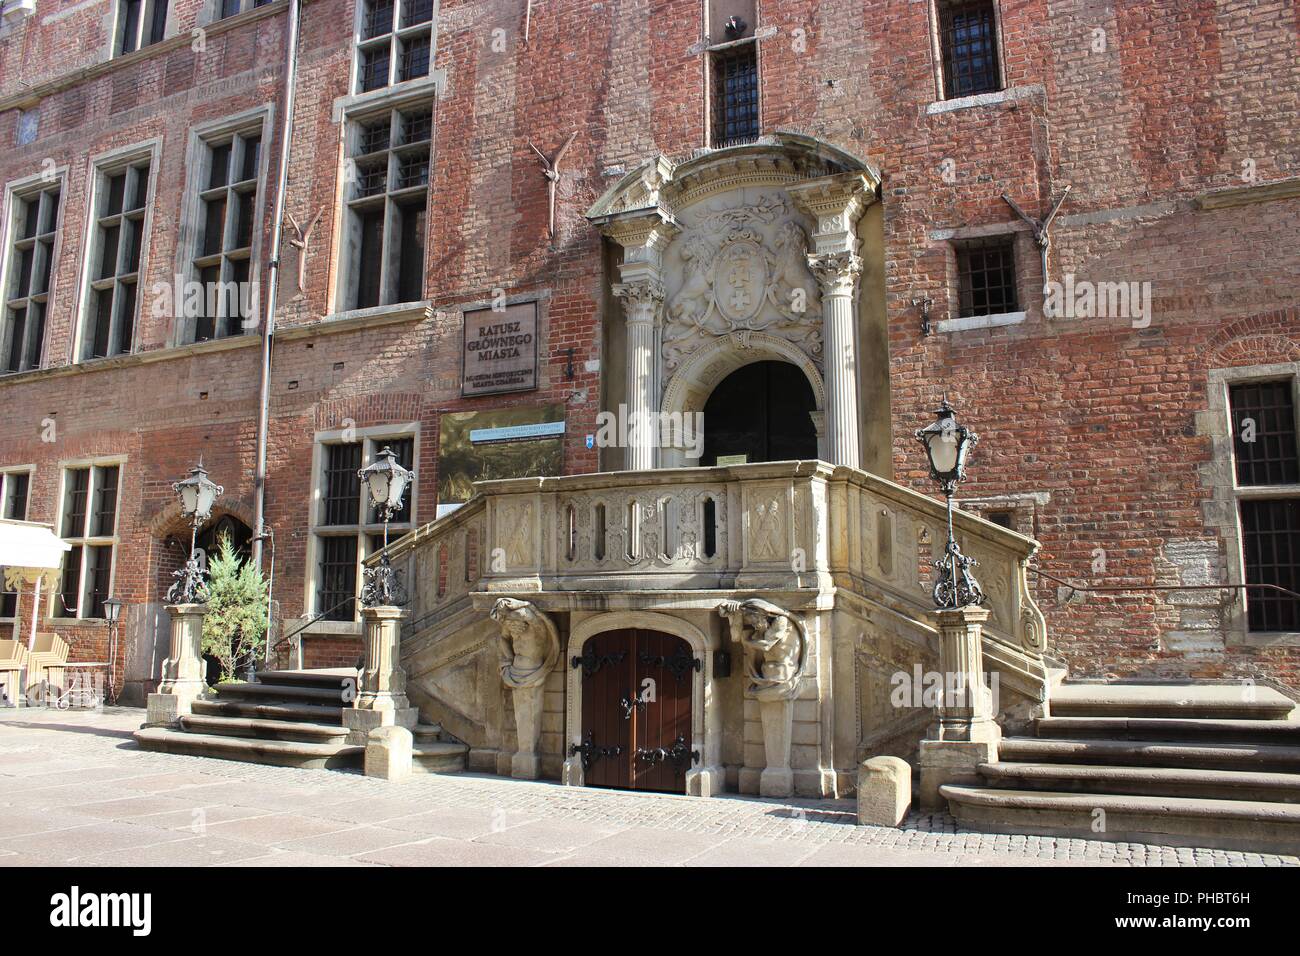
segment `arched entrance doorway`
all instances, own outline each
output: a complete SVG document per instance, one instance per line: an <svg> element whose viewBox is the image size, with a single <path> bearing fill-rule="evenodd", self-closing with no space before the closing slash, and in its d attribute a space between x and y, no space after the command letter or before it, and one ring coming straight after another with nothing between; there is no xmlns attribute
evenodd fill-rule
<svg viewBox="0 0 1300 956"><path fill-rule="evenodd" d="M718 459L735 462L740 455L749 462L814 459L818 457L817 435L811 413L817 408L814 393L803 371L791 363L780 361L759 361L745 365L726 376L711 393L703 408L704 442L700 465L710 466L718 464Z"/></svg>
<svg viewBox="0 0 1300 956"><path fill-rule="evenodd" d="M686 640L665 633L639 629L622 629L597 634L588 640L578 661L582 669L581 752L585 786L683 793L687 773L698 760L698 751L692 751L692 688L699 665Z"/></svg>

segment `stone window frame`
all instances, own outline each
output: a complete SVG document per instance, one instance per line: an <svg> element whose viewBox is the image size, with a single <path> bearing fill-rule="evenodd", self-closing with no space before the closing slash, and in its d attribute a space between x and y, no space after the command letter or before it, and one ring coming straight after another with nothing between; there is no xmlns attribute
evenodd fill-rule
<svg viewBox="0 0 1300 956"><path fill-rule="evenodd" d="M173 11L170 10L170 0L140 0L141 15L137 27L134 47L130 50L123 49L123 36L119 35L124 29L123 17L125 5L132 0L114 0L109 18L108 42L110 59L131 55L163 41L174 34ZM162 36L148 42L143 42L159 4L166 8Z"/></svg>
<svg viewBox="0 0 1300 956"><path fill-rule="evenodd" d="M717 58L732 53L741 47L752 46L755 64L756 106L756 123L760 136L762 132L763 98L761 41L775 32L762 27L762 13L759 2L752 3L754 21L750 26L748 35L730 41L710 42L716 27L711 21L714 4L707 0L703 0L703 40L704 126L707 148L714 149L721 148L714 140L714 118L716 63Z"/></svg>
<svg viewBox="0 0 1300 956"><path fill-rule="evenodd" d="M33 197L57 188L60 196L54 227L54 240L51 250L50 283L44 294L45 319L38 363L31 370L45 367L48 361L48 345L51 326L49 316L54 303L58 264L62 253L63 233L68 182L68 166L55 167L52 180L45 171L11 181L5 185L3 207L5 216L0 224L0 249L5 250L0 262L0 346L4 346L8 316L8 292L14 249L17 239L18 203L30 201ZM6 373L0 364L0 375L17 373Z"/></svg>
<svg viewBox="0 0 1300 956"><path fill-rule="evenodd" d="M1024 324L1028 317L1028 304L1033 301L1028 284L1032 279L1027 274L1027 263L1038 260L1029 254L1032 241L1027 224L1011 222L992 225L935 230L931 232L931 239L942 242L945 259L945 283L948 295L946 316L937 320L933 329L938 333L961 332ZM958 258L963 241L1005 238L1010 239L1013 255L1013 270L1019 311L987 315L961 316Z"/></svg>
<svg viewBox="0 0 1300 956"><path fill-rule="evenodd" d="M352 223L352 207L375 197L358 198L351 195L358 178L354 168L354 148L362 125L386 113L392 114L427 108L430 113L429 163L428 180L424 185L426 225L426 241L422 275L427 267L429 222L432 209L431 193L435 169L436 116L438 77L427 77L414 86L403 84L377 91L381 96L368 95L356 98L342 106L340 118L341 154L341 179L338 203L340 212L334 238L334 257L336 276L330 292L329 314L335 319L350 315L375 315L427 305L425 281L421 281L420 298L408 301L384 302L384 290L381 284L379 305L363 307L355 305L354 278L358 268L353 259L353 244L359 241ZM402 191L385 188L385 206L395 201L390 194Z"/></svg>
<svg viewBox="0 0 1300 956"><path fill-rule="evenodd" d="M32 512L32 495L36 468L35 464L30 464L13 465L0 467L0 517L12 520L29 520ZM27 498L23 516L17 518L7 514L9 495L9 483L13 475L26 475L28 479ZM15 617L10 615L0 615L0 623L11 623L15 622ZM15 592L4 592L3 582L0 578L0 592L9 593Z"/></svg>
<svg viewBox="0 0 1300 956"><path fill-rule="evenodd" d="M367 40L364 36L364 25L367 4L366 0L357 0L354 6L353 34L350 44L350 60L348 90L355 97L369 96L428 82L434 78L439 29L440 0L432 0L431 15L427 25L429 32L428 73L424 76L396 82L399 54L396 49L402 33L412 34L421 30L426 25L420 24L410 28L402 28L399 23L405 4L419 0L393 0L394 6L392 29L387 33L389 48L389 70L387 83L372 90L362 90L361 83L362 46L367 43L374 44L378 38Z"/></svg>
<svg viewBox="0 0 1300 956"><path fill-rule="evenodd" d="M418 474L421 451L421 427L419 422L392 424L316 431L313 439L311 482L303 598L304 617L309 620L327 609L317 607L321 537L353 535L358 538L356 573L356 588L359 597L364 560L370 555L369 536L374 533L382 534L383 524L363 521L356 525L324 526L321 522L321 506L325 490L326 445L362 442L362 467L368 465L387 440L411 438L412 442L412 462ZM408 489L409 514L406 522L390 524L390 537L413 530L419 526L419 496L417 480ZM359 633L360 614L358 601L352 621L318 621L311 626L314 631L344 630L348 633ZM363 483L361 490L362 501L360 517L367 517L366 490ZM325 527L330 527L329 533L318 530Z"/></svg>
<svg viewBox="0 0 1300 956"><path fill-rule="evenodd" d="M1011 516L1010 530L1029 537L1036 537L1038 512L1050 502L1050 493L1016 493L970 498L955 499L954 504L961 510L969 512L987 520L989 514L997 512L1009 512Z"/></svg>
<svg viewBox="0 0 1300 956"><path fill-rule="evenodd" d="M75 365L111 360L139 351L143 297L146 286L161 148L161 140L155 138L91 157L88 162L87 197L78 286L76 294L77 316L70 346L70 362ZM141 245L131 349L102 358L82 358L84 341L89 330L95 280L92 276L99 248L97 211L99 198L109 176L127 166L148 162L149 171L142 226Z"/></svg>
<svg viewBox="0 0 1300 956"><path fill-rule="evenodd" d="M989 105L1012 97L1008 80L1002 0L987 0L993 8L993 21L995 33L995 56L1000 86L999 90L951 98L946 95L946 83L942 31L943 8L962 4L966 0L928 0L927 13L929 19L930 51L934 84L934 97L932 102L951 104L954 109L958 104Z"/></svg>
<svg viewBox="0 0 1300 956"><path fill-rule="evenodd" d="M121 455L60 460L55 517L55 532L63 541L82 547L79 585L80 593L76 615L60 615L62 583L47 595L47 617L54 622L74 623L104 620L83 613L86 587L89 549L95 546L111 546L108 594L113 594L116 578L116 568L122 537L121 532L123 517L122 503L128 457ZM114 528L111 536L87 535L93 510L96 468L118 467ZM86 511L81 535L64 535L62 526L69 472L87 468L92 471L88 487Z"/></svg>
<svg viewBox="0 0 1300 956"><path fill-rule="evenodd" d="M193 126L189 131L186 159L186 182L176 246L175 275L184 277L186 281L199 281L194 264L200 242L203 217L201 193L209 191L202 186L206 181L212 146L235 136L260 131L261 143L253 215L254 223L250 253L250 281L261 295L260 283L264 274L261 268L267 185L275 109L272 104L264 104L233 115ZM177 314L170 334L172 347L194 344L194 317ZM250 334L257 329L245 326L241 332L226 336L215 336L207 341ZM226 215L229 223L229 204Z"/></svg>
<svg viewBox="0 0 1300 956"><path fill-rule="evenodd" d="M1244 537L1241 530L1240 502L1249 499L1300 498L1300 485L1262 486L1239 486L1237 482L1229 391L1231 386L1259 381L1290 380L1297 415L1300 419L1300 361L1208 369L1207 410L1199 419L1198 433L1210 436L1213 452L1211 459L1201 466L1202 483L1211 494L1202 504L1207 529L1218 532L1222 542L1227 584L1238 585L1245 583ZM1231 647L1300 646L1300 632L1253 632L1249 630L1246 608L1249 594L1235 588L1236 594L1225 614L1225 645Z"/></svg>

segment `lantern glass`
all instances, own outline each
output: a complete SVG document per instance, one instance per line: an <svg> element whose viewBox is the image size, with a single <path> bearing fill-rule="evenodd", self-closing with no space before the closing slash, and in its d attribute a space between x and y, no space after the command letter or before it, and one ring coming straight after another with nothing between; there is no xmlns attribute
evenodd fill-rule
<svg viewBox="0 0 1300 956"><path fill-rule="evenodd" d="M196 515L201 518L205 518L210 514L216 498L217 486L206 480L198 484L196 496Z"/></svg>
<svg viewBox="0 0 1300 956"><path fill-rule="evenodd" d="M400 510L408 482L408 474L398 466L391 474L388 484L386 500L388 507L394 511Z"/></svg>
<svg viewBox="0 0 1300 956"><path fill-rule="evenodd" d="M181 497L182 509L186 516L192 516L198 513L199 499L199 489L196 483L181 482L179 488Z"/></svg>
<svg viewBox="0 0 1300 956"><path fill-rule="evenodd" d="M956 428L953 419L947 418L939 422L940 427L929 435L927 445L934 470L939 474L946 475L953 473L959 464L964 438Z"/></svg>
<svg viewBox="0 0 1300 956"><path fill-rule="evenodd" d="M377 507L382 507L390 499L390 474L386 469L374 468L366 473L366 480L372 504Z"/></svg>

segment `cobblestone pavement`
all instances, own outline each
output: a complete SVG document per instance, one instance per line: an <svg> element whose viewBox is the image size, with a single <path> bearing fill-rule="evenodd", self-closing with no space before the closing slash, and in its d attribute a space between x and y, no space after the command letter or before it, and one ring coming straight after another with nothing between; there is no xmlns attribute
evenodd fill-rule
<svg viewBox="0 0 1300 956"><path fill-rule="evenodd" d="M962 831L947 814L913 815L902 829L854 826L852 801L775 800L735 797L708 799L579 789L469 774L418 777L395 785L353 773L271 767L138 750L130 735L144 717L141 710L111 707L102 712L0 711L0 866L243 865L263 866L466 865L799 865L989 865L1300 866L1297 857L1023 835L996 835Z"/></svg>

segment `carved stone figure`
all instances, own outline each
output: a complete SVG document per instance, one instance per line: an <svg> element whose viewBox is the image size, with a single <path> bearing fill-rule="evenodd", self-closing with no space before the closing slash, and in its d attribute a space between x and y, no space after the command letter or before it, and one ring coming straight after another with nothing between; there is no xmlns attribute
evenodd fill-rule
<svg viewBox="0 0 1300 956"><path fill-rule="evenodd" d="M554 666L559 656L558 632L550 618L529 602L503 597L496 601L489 615L499 626L498 648L500 653L500 671L503 684L510 688L525 688L540 685Z"/></svg>
<svg viewBox="0 0 1300 956"><path fill-rule="evenodd" d="M488 616L498 624L499 669L503 684L511 690L517 734L517 748L511 762L511 776L521 779L537 779L540 767L537 751L541 728L546 677L554 667L559 655L558 633L551 619L529 602L503 597L495 602Z"/></svg>
<svg viewBox="0 0 1300 956"><path fill-rule="evenodd" d="M719 608L719 614L729 621L732 639L745 648L745 670L750 682L748 690L759 701L788 701L797 693L799 679L803 674L807 653L807 635L802 621L788 611L762 599L751 598L742 602L724 601Z"/></svg>

